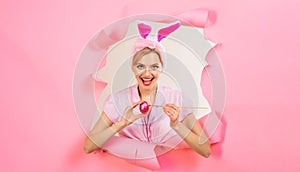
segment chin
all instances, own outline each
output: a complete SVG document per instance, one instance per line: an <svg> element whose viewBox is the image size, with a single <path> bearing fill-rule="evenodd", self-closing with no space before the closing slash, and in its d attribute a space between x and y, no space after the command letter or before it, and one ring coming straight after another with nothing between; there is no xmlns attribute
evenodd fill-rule
<svg viewBox="0 0 300 172"><path fill-rule="evenodd" d="M142 83L138 84L139 88L141 88L145 90L150 90L155 86L152 84L148 86L146 86Z"/></svg>

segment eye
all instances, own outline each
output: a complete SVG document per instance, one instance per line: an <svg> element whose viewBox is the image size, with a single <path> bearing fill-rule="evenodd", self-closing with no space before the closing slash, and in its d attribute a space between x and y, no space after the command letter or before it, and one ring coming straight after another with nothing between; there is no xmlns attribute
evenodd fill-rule
<svg viewBox="0 0 300 172"><path fill-rule="evenodd" d="M155 65L151 66L151 69L154 70L158 70L159 68L159 66L158 65Z"/></svg>
<svg viewBox="0 0 300 172"><path fill-rule="evenodd" d="M139 65L136 66L138 70L143 70L145 68L144 65L139 64Z"/></svg>

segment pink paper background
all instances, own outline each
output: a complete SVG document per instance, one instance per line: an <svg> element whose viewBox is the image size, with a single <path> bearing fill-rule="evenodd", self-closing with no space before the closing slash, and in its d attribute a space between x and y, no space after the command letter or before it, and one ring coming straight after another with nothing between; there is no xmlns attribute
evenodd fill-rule
<svg viewBox="0 0 300 172"><path fill-rule="evenodd" d="M84 134L74 111L72 99L72 83L73 73L77 59L83 47L96 31L102 27L121 17L148 12L175 14L194 8L202 8L215 11L217 18L215 24L206 30L208 37L223 44L217 51L222 62L225 73L227 85L227 100L224 114L227 119L227 130L222 155L214 155L207 159L202 158L189 150L182 150L171 153L162 159L161 171L181 171L185 170L196 171L250 171L300 171L299 135L300 93L299 64L300 26L299 21L300 15L299 11L300 1L296 0L246 0L242 1L234 0L223 1L219 0L182 0L178 1L170 0L139 1L129 0L114 0L107 3L95 0L40 1L36 0L20 1L1 1L0 3L0 92L1 109L0 130L1 135L0 150L1 154L0 165L0 171L117 171L121 169L127 171L145 171L107 154L101 155L95 154L85 155L82 149Z"/></svg>

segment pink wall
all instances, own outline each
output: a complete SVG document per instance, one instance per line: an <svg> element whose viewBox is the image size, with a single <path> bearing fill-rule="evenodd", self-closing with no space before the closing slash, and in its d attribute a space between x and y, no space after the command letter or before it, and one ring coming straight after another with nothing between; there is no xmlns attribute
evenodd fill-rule
<svg viewBox="0 0 300 172"><path fill-rule="evenodd" d="M300 1L296 0L260 0L229 0L225 1L217 0L192 0L186 1L154 0L149 3L143 1L125 0L115 0L108 4L95 0L84 1L72 0L62 2L57 0L47 1L31 0L27 1L0 1L0 75L1 81L0 88L1 92L0 101L1 114L0 125L1 140L0 144L1 160L0 171L94 171L105 170L116 171L121 168L133 171L143 171L133 166L128 165L123 161L108 155L85 155L82 150L84 134L76 117L72 101L72 79L76 61L82 48L92 35L102 27L118 18L139 13L152 12L171 14L176 14L197 7L215 11L217 16L216 23L205 31L211 39L223 44L217 51L222 62L226 77L227 87L227 100L224 114L228 123L226 137L223 147L223 152L221 156L214 155L208 159L203 159L190 151L174 153L163 159L162 171L174 170L179 171L186 169L193 171L296 171L300 170L299 136L300 126L298 122L300 112L299 108L300 82L298 75L300 71L299 63L300 27L299 21L300 15L299 11ZM180 159L181 163L175 163Z"/></svg>

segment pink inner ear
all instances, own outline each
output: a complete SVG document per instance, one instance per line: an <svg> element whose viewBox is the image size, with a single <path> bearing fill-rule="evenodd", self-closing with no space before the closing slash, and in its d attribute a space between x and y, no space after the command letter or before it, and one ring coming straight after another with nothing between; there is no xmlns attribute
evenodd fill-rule
<svg viewBox="0 0 300 172"><path fill-rule="evenodd" d="M180 23L176 23L170 26L168 26L159 30L158 33L157 39L158 41L159 42L166 37L171 33L173 32L180 27Z"/></svg>
<svg viewBox="0 0 300 172"><path fill-rule="evenodd" d="M139 23L138 26L139 32L141 37L145 39L146 39L149 34L151 31L151 26L147 25L143 23Z"/></svg>

